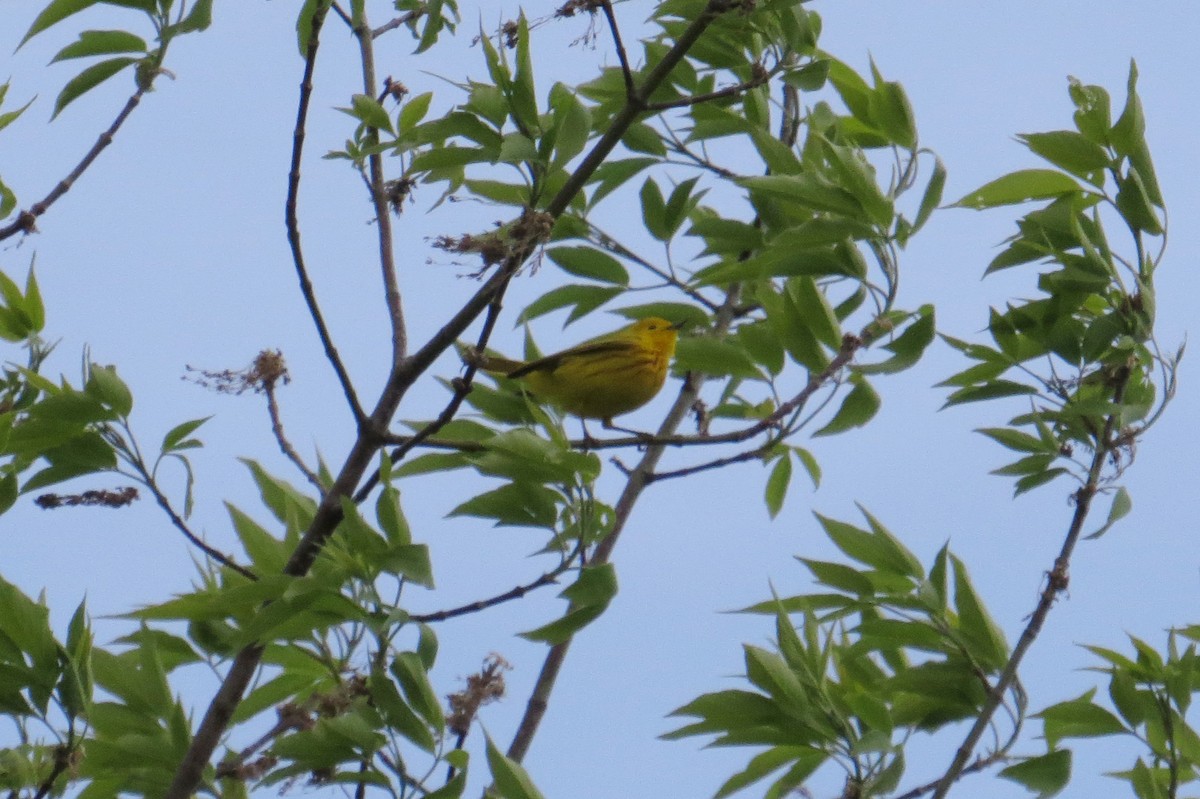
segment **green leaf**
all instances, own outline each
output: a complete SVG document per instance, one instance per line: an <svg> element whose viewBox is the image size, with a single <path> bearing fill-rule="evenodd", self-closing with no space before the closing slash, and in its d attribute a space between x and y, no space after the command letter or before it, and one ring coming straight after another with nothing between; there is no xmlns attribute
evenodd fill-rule
<svg viewBox="0 0 1200 799"><path fill-rule="evenodd" d="M1077 109L1074 115L1076 126L1080 133L1097 144L1106 146L1109 142L1110 120L1110 99L1106 90L1099 86L1085 85L1072 76L1069 80L1069 94Z"/></svg>
<svg viewBox="0 0 1200 799"><path fill-rule="evenodd" d="M433 728L440 731L445 727L445 716L436 694L429 680L427 672L417 652L406 651L398 653L392 663L390 670L399 682L406 698L415 711Z"/></svg>
<svg viewBox="0 0 1200 799"><path fill-rule="evenodd" d="M836 520L814 513L826 533L837 547L850 558L885 573L919 580L924 577L923 567L913 554L889 531L864 509L860 508L872 528L870 532Z"/></svg>
<svg viewBox="0 0 1200 799"><path fill-rule="evenodd" d="M767 480L765 491L765 499L769 515L772 519L777 516L782 507L792 475L792 463L787 451L777 460Z"/></svg>
<svg viewBox="0 0 1200 799"><path fill-rule="evenodd" d="M633 306L629 306L611 310L616 314L631 320L638 320L650 317L657 317L665 319L675 324L681 324L683 329L696 328L701 328L707 325L709 320L708 315L704 310L694 305L672 302L655 302Z"/></svg>
<svg viewBox="0 0 1200 799"><path fill-rule="evenodd" d="M137 63L139 59L128 57L120 57L102 61L88 67L67 83L57 97L52 117L55 118L69 104L87 92L131 65Z"/></svg>
<svg viewBox="0 0 1200 799"><path fill-rule="evenodd" d="M657 159L640 157L607 161L596 169L591 176L589 183L595 183L596 187L588 199L588 206L593 207L605 197L643 170L658 163Z"/></svg>
<svg viewBox="0 0 1200 799"><path fill-rule="evenodd" d="M575 246L573 247L557 247L546 251L546 255L565 271L573 275L623 286L628 285L629 279L628 272L617 259L607 253L592 247Z"/></svg>
<svg viewBox="0 0 1200 799"><path fill-rule="evenodd" d="M658 156L665 156L667 151L662 138L655 129L643 123L635 122L630 124L622 139L622 144L628 149L634 152L641 152Z"/></svg>
<svg viewBox="0 0 1200 799"><path fill-rule="evenodd" d="M747 189L754 195L792 202L801 208L832 213L860 220L865 215L862 206L855 196L844 189L811 175L771 175L738 179L737 183Z"/></svg>
<svg viewBox="0 0 1200 799"><path fill-rule="evenodd" d="M565 307L573 307L565 322L563 327L590 313L624 292L624 288L613 286L600 286L584 284L568 284L551 290L527 305L517 317L516 323L521 324Z"/></svg>
<svg viewBox="0 0 1200 799"><path fill-rule="evenodd" d="M783 77L784 82L802 91L816 92L824 86L829 76L830 64L828 60L822 59L808 62L801 68L784 72Z"/></svg>
<svg viewBox="0 0 1200 799"><path fill-rule="evenodd" d="M760 780L797 758L811 751L800 747L775 746L753 757L744 769L730 777L717 791L713 799L723 799Z"/></svg>
<svg viewBox="0 0 1200 799"><path fill-rule="evenodd" d="M1018 138L1033 152L1059 168L1095 183L1093 179L1096 172L1106 169L1112 164L1112 159L1106 149L1080 133L1064 130L1040 133L1018 134Z"/></svg>
<svg viewBox="0 0 1200 799"><path fill-rule="evenodd" d="M400 504L400 492L388 484L380 493L376 503L376 517L381 529L392 544L406 545L411 543L411 531Z"/></svg>
<svg viewBox="0 0 1200 799"><path fill-rule="evenodd" d="M532 65L529 30L527 19L522 11L518 18L517 25L516 68L511 85L510 112L514 121L526 134L533 136L540 132L536 94Z"/></svg>
<svg viewBox="0 0 1200 799"><path fill-rule="evenodd" d="M1039 393L1037 389L1027 385L1005 380L991 380L979 385L965 387L954 392L948 397L942 408L949 407L953 405L1022 395L1034 395Z"/></svg>
<svg viewBox="0 0 1200 799"><path fill-rule="evenodd" d="M297 17L296 26L298 50L301 57L306 57L313 26L313 21L317 11L327 9L330 0L305 0Z"/></svg>
<svg viewBox="0 0 1200 799"><path fill-rule="evenodd" d="M385 571L403 576L409 581L427 588L434 588L434 578L428 546L423 544L399 544L391 547L379 557L378 566Z"/></svg>
<svg viewBox="0 0 1200 799"><path fill-rule="evenodd" d="M34 268L31 266L27 276L22 309L30 321L30 326L34 332L42 332L45 322L45 310Z"/></svg>
<svg viewBox="0 0 1200 799"><path fill-rule="evenodd" d="M1032 792L1037 793L1039 799L1056 795L1066 786L1070 779L1071 773L1072 758L1070 750L1058 749L1040 756L1027 758L1016 764L1006 767L999 772L999 776L1016 782Z"/></svg>
<svg viewBox="0 0 1200 799"><path fill-rule="evenodd" d="M1163 231L1163 226L1154 209L1148 192L1140 174L1135 170L1131 170L1126 178L1117 178L1118 190L1116 198L1116 206L1126 221L1136 230L1146 231L1152 235L1160 235Z"/></svg>
<svg viewBox="0 0 1200 799"><path fill-rule="evenodd" d="M965 565L956 557L952 555L951 560L954 566L955 602L960 629L967 638L966 642L971 654L985 666L994 669L999 669L1007 659L1008 647L1000 628L990 616L974 589Z"/></svg>
<svg viewBox="0 0 1200 799"><path fill-rule="evenodd" d="M352 107L348 109L340 109L358 119L368 126L375 129L394 133L391 119L387 112L379 102L373 98L362 94L353 94L352 99Z"/></svg>
<svg viewBox="0 0 1200 799"><path fill-rule="evenodd" d="M433 92L425 92L409 99L404 104L399 114L397 127L400 133L411 131L426 115L431 104Z"/></svg>
<svg viewBox="0 0 1200 799"><path fill-rule="evenodd" d="M570 639L576 632L589 624L600 616L605 608L601 606L590 605L571 609L559 619L532 630L520 633L520 637L533 641L538 641L553 646L563 643Z"/></svg>
<svg viewBox="0 0 1200 799"><path fill-rule="evenodd" d="M98 0L52 0L38 15L18 45L18 49L34 36L66 18L96 3Z"/></svg>
<svg viewBox="0 0 1200 799"><path fill-rule="evenodd" d="M414 458L407 458L393 470L393 476L397 478L450 470L461 468L469 464L462 453L441 453L433 452L418 456Z"/></svg>
<svg viewBox="0 0 1200 799"><path fill-rule="evenodd" d="M667 221L666 214L666 202L658 185L652 178L647 178L643 184L640 193L643 222L647 230L652 236L660 241L669 241L673 232Z"/></svg>
<svg viewBox="0 0 1200 799"><path fill-rule="evenodd" d="M288 526L291 531L306 529L315 515L317 508L317 502L287 482L270 474L255 461L243 459L241 460L250 470L264 504L269 508L278 521Z"/></svg>
<svg viewBox="0 0 1200 799"><path fill-rule="evenodd" d="M17 199L15 194L7 185L0 181L0 220L8 217L16 207L17 203ZM5 122L1 118L0 122Z"/></svg>
<svg viewBox="0 0 1200 799"><path fill-rule="evenodd" d="M500 752L488 735L487 740L487 758L498 795L504 799L545 799L536 787L528 774L518 762L507 757Z"/></svg>
<svg viewBox="0 0 1200 799"><path fill-rule="evenodd" d="M1071 176L1055 170L1039 169L1028 169L1013 172L990 182L959 199L951 206L978 209L982 209L1021 203L1037 199L1048 199L1071 193L1085 193L1083 188Z"/></svg>
<svg viewBox="0 0 1200 799"><path fill-rule="evenodd" d="M677 346L675 367L678 372L694 371L718 377L727 375L745 378L761 378L762 374L745 350L728 340L706 337L687 337L679 340Z"/></svg>
<svg viewBox="0 0 1200 799"><path fill-rule="evenodd" d="M532 139L521 133L514 132L506 135L502 138L500 149L495 159L502 163L518 164L525 162L535 162L539 160L539 153Z"/></svg>
<svg viewBox="0 0 1200 799"><path fill-rule="evenodd" d="M563 167L584 149L591 132L592 121L590 112L578 99L572 90L560 82L551 89L551 103L554 108L556 120L556 128L554 134L554 155L551 167Z"/></svg>
<svg viewBox="0 0 1200 799"><path fill-rule="evenodd" d="M1094 539L1104 535L1118 521L1128 515L1132 508L1132 500L1126 488L1122 486L1118 488L1114 495L1106 521L1102 527L1084 538L1089 539Z"/></svg>
<svg viewBox="0 0 1200 799"><path fill-rule="evenodd" d="M232 524L246 554L259 573L267 574L281 572L287 561L288 555L287 546L254 520L235 506L227 502L226 509L230 516Z"/></svg>
<svg viewBox="0 0 1200 799"><path fill-rule="evenodd" d="M1169 794L1166 784L1166 768L1160 768L1152 769L1146 766L1142 759L1138 757L1131 772L1126 773L1138 799L1168 799Z"/></svg>
<svg viewBox="0 0 1200 799"><path fill-rule="evenodd" d="M97 433L90 431L54 448L46 450L41 453L51 464L48 468L41 470L28 480L21 489L24 493L78 476L115 469L117 462L116 455L110 444Z"/></svg>
<svg viewBox="0 0 1200 799"><path fill-rule="evenodd" d="M210 27L212 22L212 10L213 0L196 0L188 14L175 28L175 32L179 34L204 31Z"/></svg>
<svg viewBox="0 0 1200 799"><path fill-rule="evenodd" d="M891 351L894 356L878 363L857 365L854 370L863 374L887 374L902 371L917 363L935 336L935 313L932 305L925 305L918 311L917 318L898 336L884 345L884 349Z"/></svg>
<svg viewBox="0 0 1200 799"><path fill-rule="evenodd" d="M545 486L522 482L514 482L472 498L454 508L449 516L471 516L495 520L496 526L523 526L552 528L557 518L557 504L560 498L558 493Z"/></svg>
<svg viewBox="0 0 1200 799"><path fill-rule="evenodd" d="M410 164L410 171L414 173L426 172L451 167L459 167L477 163L493 163L496 159L496 154L483 147L435 146L414 155Z"/></svg>
<svg viewBox="0 0 1200 799"><path fill-rule="evenodd" d="M575 582L559 594L570 601L570 608L564 616L537 629L519 634L528 640L545 642L550 645L556 645L570 639L579 630L599 617L604 611L617 591L617 581L615 569L611 564L584 568Z"/></svg>
<svg viewBox="0 0 1200 799"><path fill-rule="evenodd" d="M947 176L947 171L941 159L935 157L934 171L923 195L913 227L912 233L923 227L933 212L941 202Z"/></svg>
<svg viewBox="0 0 1200 799"><path fill-rule="evenodd" d="M835 350L841 346L842 335L839 323L823 292L818 288L814 279L807 276L791 277L787 282L787 292L801 318L805 321L807 327L820 342Z"/></svg>
<svg viewBox="0 0 1200 799"><path fill-rule="evenodd" d="M189 443L188 436L209 420L212 416L205 417L184 422L176 426L165 434L161 446L161 452L165 453L176 449L193 448L184 446Z"/></svg>
<svg viewBox="0 0 1200 799"><path fill-rule="evenodd" d="M395 686L381 671L374 670L367 681L373 703L379 710L387 724L424 751L432 753L436 747L436 741L428 726L404 700Z"/></svg>
<svg viewBox="0 0 1200 799"><path fill-rule="evenodd" d="M1044 732L1048 745L1056 747L1063 738L1096 737L1124 734L1130 732L1120 720L1109 711L1092 702L1094 689L1080 697L1053 705L1033 716L1042 719Z"/></svg>
<svg viewBox="0 0 1200 799"><path fill-rule="evenodd" d="M1020 452L1047 454L1056 454L1059 448L1056 442L1050 442L1049 444L1040 437L1036 437L1012 428L981 428L976 431L994 440L1006 448Z"/></svg>
<svg viewBox="0 0 1200 799"><path fill-rule="evenodd" d="M799 447L792 447L813 483L814 489L819 488L822 474L820 466L817 460L809 451Z"/></svg>
<svg viewBox="0 0 1200 799"><path fill-rule="evenodd" d="M881 403L879 396L866 380L855 375L850 378L854 386L844 399L839 409L830 422L814 433L814 437L831 435L865 425L877 412Z"/></svg>
<svg viewBox="0 0 1200 799"><path fill-rule="evenodd" d="M821 584L859 596L871 596L874 592L874 587L870 579L859 571L843 564L799 558L809 569Z"/></svg>
<svg viewBox="0 0 1200 799"><path fill-rule="evenodd" d="M574 606L595 606L606 607L617 592L617 579L615 569L612 564L606 564L584 567L575 583L560 593L561 597L569 600Z"/></svg>
<svg viewBox="0 0 1200 799"><path fill-rule="evenodd" d="M128 52L145 53L148 48L146 43L140 36L121 30L88 30L80 33L77 41L63 48L51 59L51 63L69 59Z"/></svg>
<svg viewBox="0 0 1200 799"><path fill-rule="evenodd" d="M906 148L916 147L917 135L914 114L901 83L883 81L873 61L871 65L876 85L869 97L870 118L888 137L891 142Z"/></svg>
<svg viewBox="0 0 1200 799"><path fill-rule="evenodd" d="M110 408L120 417L127 417L132 410L133 400L132 395L126 384L118 377L115 366L103 366L92 364L89 370L88 380L85 389L87 393L101 401L105 406Z"/></svg>

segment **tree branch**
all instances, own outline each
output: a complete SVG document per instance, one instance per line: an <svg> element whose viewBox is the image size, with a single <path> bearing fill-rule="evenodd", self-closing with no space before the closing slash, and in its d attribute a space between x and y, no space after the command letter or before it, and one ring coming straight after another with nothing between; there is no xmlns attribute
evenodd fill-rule
<svg viewBox="0 0 1200 799"><path fill-rule="evenodd" d="M357 424L361 425L366 416L349 375L341 359L319 306L303 257L297 210L302 155L306 132L307 117L313 89L312 78L314 72L321 28L329 6L319 6L313 16L311 32L306 50L305 66L299 94L297 117L293 133L293 144L285 210L287 237L301 291L325 351L326 357L333 368Z"/></svg>
<svg viewBox="0 0 1200 799"><path fill-rule="evenodd" d="M415 353L394 363L373 413L360 425L358 435L332 486L323 496L314 517L283 570L286 575L299 576L306 574L342 517L341 498L351 497L382 443L381 434L387 428L408 389L492 302L499 302L512 278L541 242L537 235L524 235L514 242L509 254L482 287ZM551 221L561 215L636 118L645 98L661 84L707 27L729 7L729 0L710 0L705 10L693 21L651 73L640 90L641 101L627 103L604 134L540 215L527 210L523 221L536 230L539 220ZM239 651L205 715L163 799L189 799L197 788L205 766L215 750L261 660L265 646L257 642ZM314 16L308 56L315 54L315 42L325 15ZM306 59L306 76L311 76L311 57Z"/></svg>
<svg viewBox="0 0 1200 799"><path fill-rule="evenodd" d="M602 0L602 7L611 32L621 68L625 85L627 98L633 98L635 90L633 75L612 6L611 0Z"/></svg>
<svg viewBox="0 0 1200 799"><path fill-rule="evenodd" d="M397 365L407 354L408 343L401 296L398 284L394 254L390 209L385 188L382 155L374 150L378 140L378 131L368 125L365 137L367 148L371 153L368 157L369 185L372 203L375 210L380 265L392 335L392 362ZM377 94L372 32L365 16L365 11L361 11L362 17L355 20L354 33L359 43L363 81L363 93L372 99Z"/></svg>
<svg viewBox="0 0 1200 799"><path fill-rule="evenodd" d="M1082 532L1092 501L1098 489L1104 464L1117 445L1113 438L1117 423L1117 412L1106 417L1103 431L1097 437L1097 443L1085 482L1074 494L1075 510L1063 544L1046 581L1038 602L996 684L947 770L936 784L932 799L944 799L952 785L964 772L966 764L1009 687L1015 681L1020 663L1038 636L1059 594L1068 588L1070 558ZM1114 390L1114 405L1121 403L1129 377L1128 370Z"/></svg>
<svg viewBox="0 0 1200 799"><path fill-rule="evenodd" d="M144 474L144 482L151 492L159 506L163 509L174 526L184 535L187 540L203 552L208 557L224 566L253 581L258 579L257 575L249 569L240 565L230 556L224 554L205 542L194 533L183 519L174 509L155 481Z"/></svg>
<svg viewBox="0 0 1200 799"><path fill-rule="evenodd" d="M408 617L411 621L423 623L441 622L452 618L477 612L522 597L531 591L544 586L557 583L560 576L571 568L571 561L566 560L558 567L541 575L530 583L517 586L501 594L454 608L425 614L413 614Z"/></svg>
<svg viewBox="0 0 1200 799"><path fill-rule="evenodd" d="M284 432L279 408L275 393L275 383L271 381L264 381L262 387L267 399L268 409L274 436L282 452L296 467L310 484L314 486L319 493L325 489L316 474L308 467L287 438Z"/></svg>
<svg viewBox="0 0 1200 799"><path fill-rule="evenodd" d="M123 107L107 130L100 135L95 143L71 172L56 185L47 196L24 211L20 212L15 220L7 226L0 228L0 242L19 232L28 233L36 232L36 220L47 211L52 204L65 194L90 166L105 148L112 143L116 133L138 105L148 88L139 86Z"/></svg>

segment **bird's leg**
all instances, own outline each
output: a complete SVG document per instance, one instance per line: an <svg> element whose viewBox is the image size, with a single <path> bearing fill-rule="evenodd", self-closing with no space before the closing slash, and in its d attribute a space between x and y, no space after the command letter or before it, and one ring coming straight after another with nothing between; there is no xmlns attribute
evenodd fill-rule
<svg viewBox="0 0 1200 799"><path fill-rule="evenodd" d="M583 435L582 438L582 448L585 452L593 449L598 442L598 440L592 437L586 426L586 420L580 417L580 421Z"/></svg>
<svg viewBox="0 0 1200 799"><path fill-rule="evenodd" d="M618 426L613 423L611 418L602 420L602 426L604 429L624 433L640 439L639 448L652 442L654 438L653 434L642 431L635 430Z"/></svg>

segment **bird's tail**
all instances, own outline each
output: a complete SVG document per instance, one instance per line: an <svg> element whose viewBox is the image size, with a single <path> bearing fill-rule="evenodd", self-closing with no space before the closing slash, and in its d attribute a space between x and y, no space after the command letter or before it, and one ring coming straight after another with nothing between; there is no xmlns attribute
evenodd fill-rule
<svg viewBox="0 0 1200 799"><path fill-rule="evenodd" d="M466 363L491 374L506 376L523 366L523 362L507 359L481 352L472 347L464 347L461 352L462 360Z"/></svg>

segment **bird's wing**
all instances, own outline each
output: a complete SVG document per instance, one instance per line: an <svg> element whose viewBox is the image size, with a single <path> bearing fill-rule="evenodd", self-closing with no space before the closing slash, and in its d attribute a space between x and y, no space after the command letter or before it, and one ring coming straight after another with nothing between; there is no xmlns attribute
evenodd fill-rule
<svg viewBox="0 0 1200 799"><path fill-rule="evenodd" d="M533 372L552 372L559 368L563 363L576 357L619 352L627 352L638 349L638 344L632 341L616 340L608 340L585 343L564 351L543 357L529 362L509 373L507 377L518 378Z"/></svg>

